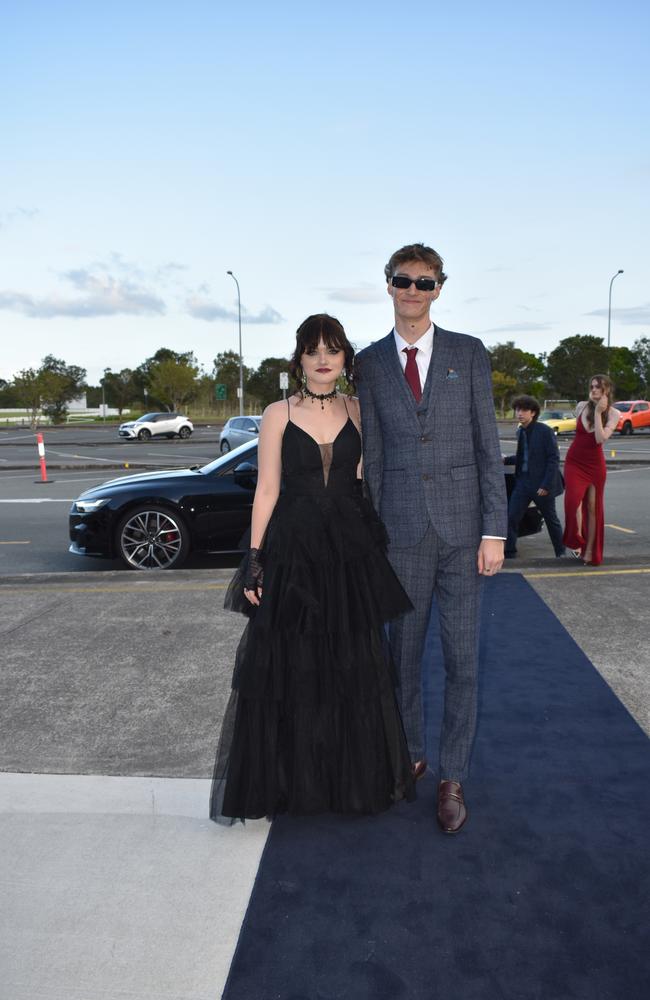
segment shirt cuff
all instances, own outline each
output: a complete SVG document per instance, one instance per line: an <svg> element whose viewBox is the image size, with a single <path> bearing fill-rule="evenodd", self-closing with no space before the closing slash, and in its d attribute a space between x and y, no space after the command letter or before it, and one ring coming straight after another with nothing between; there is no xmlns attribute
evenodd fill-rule
<svg viewBox="0 0 650 1000"><path fill-rule="evenodd" d="M505 536L481 535L482 539L490 539L501 540L505 541L506 540Z"/></svg>

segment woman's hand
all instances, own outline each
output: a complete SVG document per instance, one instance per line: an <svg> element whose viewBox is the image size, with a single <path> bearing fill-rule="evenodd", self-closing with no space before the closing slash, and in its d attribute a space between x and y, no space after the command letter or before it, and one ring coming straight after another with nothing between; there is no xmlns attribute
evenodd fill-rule
<svg viewBox="0 0 650 1000"><path fill-rule="evenodd" d="M602 413L607 409L608 403L608 397L603 393L600 398L596 401L595 406L595 411Z"/></svg>
<svg viewBox="0 0 650 1000"><path fill-rule="evenodd" d="M262 595L263 569L259 557L259 552L257 548L251 548L249 551L249 560L244 582L244 594L247 600L255 606L259 606Z"/></svg>

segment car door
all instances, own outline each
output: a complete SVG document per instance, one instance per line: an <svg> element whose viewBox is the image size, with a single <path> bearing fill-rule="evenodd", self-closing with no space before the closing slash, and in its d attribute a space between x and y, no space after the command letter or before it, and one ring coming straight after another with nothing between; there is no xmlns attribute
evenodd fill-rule
<svg viewBox="0 0 650 1000"><path fill-rule="evenodd" d="M633 408L634 417L633 418L633 423L635 427L641 428L650 426L650 405L646 402L638 402Z"/></svg>
<svg viewBox="0 0 650 1000"><path fill-rule="evenodd" d="M155 433L157 434L173 433L175 429L176 415L167 413L161 413L156 415Z"/></svg>
<svg viewBox="0 0 650 1000"><path fill-rule="evenodd" d="M258 430L256 422L249 418L242 418L242 427L241 429L242 441L249 441L258 436Z"/></svg>
<svg viewBox="0 0 650 1000"><path fill-rule="evenodd" d="M256 482L257 462L257 448L252 448L248 453L233 459L216 472L205 477L201 485L200 514L195 520L197 533L200 537L201 547L217 551L235 551L239 549L242 538L249 530ZM252 466L253 471L249 477L236 476L234 471L245 463Z"/></svg>

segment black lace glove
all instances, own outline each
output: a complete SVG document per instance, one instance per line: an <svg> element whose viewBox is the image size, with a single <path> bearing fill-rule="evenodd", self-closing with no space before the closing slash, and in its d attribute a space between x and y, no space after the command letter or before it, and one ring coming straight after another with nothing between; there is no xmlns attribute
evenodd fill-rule
<svg viewBox="0 0 650 1000"><path fill-rule="evenodd" d="M256 548L250 548L248 556L248 563L244 577L244 589L254 591L258 597L263 584L263 568L259 556L259 550Z"/></svg>

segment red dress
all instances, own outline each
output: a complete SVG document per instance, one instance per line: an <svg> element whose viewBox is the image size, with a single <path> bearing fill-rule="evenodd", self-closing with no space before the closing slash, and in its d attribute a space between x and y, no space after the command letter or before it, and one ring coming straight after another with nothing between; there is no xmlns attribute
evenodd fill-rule
<svg viewBox="0 0 650 1000"><path fill-rule="evenodd" d="M606 477L606 466L602 445L596 441L595 433L586 430L582 417L583 410L577 418L576 435L566 455L564 470L565 480L565 527L563 539L565 546L575 550L579 549L584 558L587 538L587 527L589 515L587 493L590 486L595 486L596 502L596 527L591 564L598 565L602 562L604 537L604 489ZM578 532L577 511L582 506L582 533Z"/></svg>

